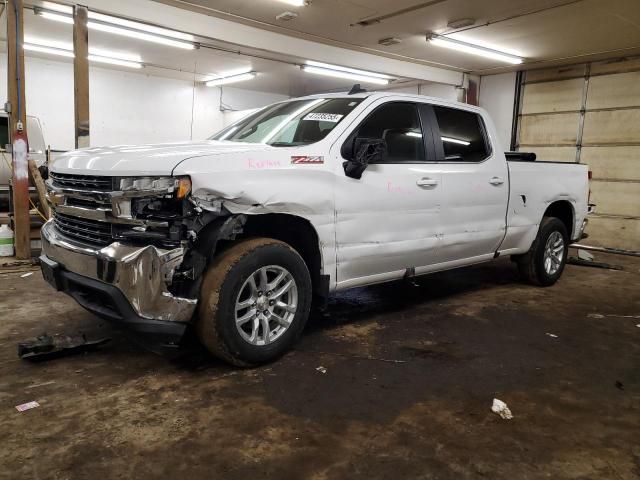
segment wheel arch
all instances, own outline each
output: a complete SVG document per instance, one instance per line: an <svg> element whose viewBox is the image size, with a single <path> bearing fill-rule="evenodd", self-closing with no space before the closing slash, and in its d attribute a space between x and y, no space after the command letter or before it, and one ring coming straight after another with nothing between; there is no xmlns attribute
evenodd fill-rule
<svg viewBox="0 0 640 480"><path fill-rule="evenodd" d="M279 240L288 244L302 257L310 273L314 294L324 299L328 298L329 290L329 276L322 274L323 261L318 233L312 224L305 218L290 214L274 213L251 215L241 215L242 220L238 223L241 229L234 236L219 239L215 246L215 255L232 245L236 240L254 237L264 237Z"/></svg>
<svg viewBox="0 0 640 480"><path fill-rule="evenodd" d="M543 217L554 217L559 219L565 225L570 241L573 237L575 213L573 205L568 200L558 200L551 203L544 212Z"/></svg>

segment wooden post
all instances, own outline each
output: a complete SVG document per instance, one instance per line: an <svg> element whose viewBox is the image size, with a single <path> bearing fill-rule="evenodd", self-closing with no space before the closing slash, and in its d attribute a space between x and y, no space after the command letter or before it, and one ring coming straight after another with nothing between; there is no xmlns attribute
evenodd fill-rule
<svg viewBox="0 0 640 480"><path fill-rule="evenodd" d="M75 5L74 10L73 42L74 46L74 96L75 118L75 144L76 148L90 147L89 89L88 32L87 24L88 10L86 6Z"/></svg>
<svg viewBox="0 0 640 480"><path fill-rule="evenodd" d="M29 259L31 255L30 242L29 181L26 148L26 115L25 92L23 40L23 0L8 0L6 7L7 15L7 97L10 109L10 130L13 147L12 152L12 180L15 247L15 254L18 259Z"/></svg>

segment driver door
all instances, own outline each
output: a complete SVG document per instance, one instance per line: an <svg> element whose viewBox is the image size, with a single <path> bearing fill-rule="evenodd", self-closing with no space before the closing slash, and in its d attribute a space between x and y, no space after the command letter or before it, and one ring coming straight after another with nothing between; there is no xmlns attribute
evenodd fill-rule
<svg viewBox="0 0 640 480"><path fill-rule="evenodd" d="M385 99L370 106L355 123L355 128L348 131L331 149L336 170L335 208L336 212L337 279L339 288L383 281L404 276L408 269L438 262L441 201L443 196L442 174L440 165L432 162L435 158L433 138L429 126L425 107L418 103ZM342 167L343 155L357 138L385 139L387 147L386 154L378 161L367 166L360 179L347 178Z"/></svg>

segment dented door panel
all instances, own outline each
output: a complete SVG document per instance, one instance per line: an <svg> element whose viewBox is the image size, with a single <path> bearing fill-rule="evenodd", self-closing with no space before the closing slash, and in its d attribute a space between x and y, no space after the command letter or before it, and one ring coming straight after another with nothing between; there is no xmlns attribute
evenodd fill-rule
<svg viewBox="0 0 640 480"><path fill-rule="evenodd" d="M445 164L443 170L444 195L443 204L442 257L445 262L491 254L497 250L505 234L505 220L508 197L508 174L504 157L492 156L484 162L476 164ZM496 177L503 179L504 183L497 185L491 185L490 180Z"/></svg>
<svg viewBox="0 0 640 480"><path fill-rule="evenodd" d="M536 236L540 222L547 208L553 203L559 201L566 201L570 203L573 210L574 224L571 232L568 232L572 240L577 240L580 233L582 224L587 216L588 206L586 200L588 196L588 166L562 163L534 162L512 162L508 163L510 182L509 206L507 217L507 234L500 248L501 253L519 252L528 250Z"/></svg>
<svg viewBox="0 0 640 480"><path fill-rule="evenodd" d="M339 283L358 284L357 278L367 283L366 277L393 272L395 277L405 275L406 269L438 262L440 210L442 196L440 167L436 165L379 164L369 166L360 180L337 176L335 193L336 199L337 277ZM416 183L426 176L438 183L432 188L422 188Z"/></svg>

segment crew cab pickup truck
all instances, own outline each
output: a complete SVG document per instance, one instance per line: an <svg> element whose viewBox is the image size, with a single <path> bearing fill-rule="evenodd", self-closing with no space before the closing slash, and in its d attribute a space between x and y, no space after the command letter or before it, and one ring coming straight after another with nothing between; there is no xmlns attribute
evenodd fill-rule
<svg viewBox="0 0 640 480"><path fill-rule="evenodd" d="M48 281L90 311L143 334L156 345L177 346L186 330L193 327L203 344L217 357L243 367L271 361L292 347L305 325L313 298L325 299L334 291L416 276L511 256L527 281L542 286L552 285L561 276L571 241L581 238L586 223L589 175L584 165L527 161L526 156L505 155L490 117L481 108L427 97L390 93L312 95L267 106L201 142L80 149L63 154L51 164L48 185L54 216L43 228L42 272Z"/></svg>

